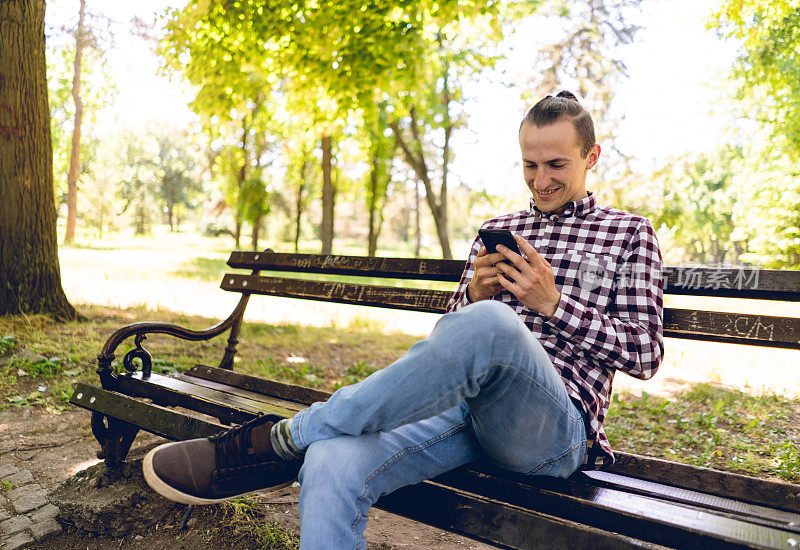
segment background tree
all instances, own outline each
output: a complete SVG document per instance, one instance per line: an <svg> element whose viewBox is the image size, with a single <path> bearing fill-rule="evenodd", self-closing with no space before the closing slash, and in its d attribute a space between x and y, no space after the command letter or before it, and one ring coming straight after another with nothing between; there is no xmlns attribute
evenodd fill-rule
<svg viewBox="0 0 800 550"><path fill-rule="evenodd" d="M743 196L739 191L738 168L745 161L740 147L725 146L711 153L698 154L672 161L654 175L657 184L661 186L661 193L656 194L659 211L649 214L655 226L668 229L672 242L671 248L681 248L683 261L708 265L735 264L748 248L748 237L741 231Z"/></svg>
<svg viewBox="0 0 800 550"><path fill-rule="evenodd" d="M721 36L740 41L742 46L730 77L737 87L737 115L751 122L751 126L736 129L750 137L750 143L757 136L765 146L750 146L746 166L757 170L748 169L753 187L753 200L748 215L748 227L756 228L749 258L767 267L800 269L800 170L796 169L800 156L800 31L800 7L795 0L726 0L720 9L710 20L709 25L718 28Z"/></svg>
<svg viewBox="0 0 800 550"><path fill-rule="evenodd" d="M597 141L603 145L603 161L594 169L596 186L604 190L609 201L618 206L635 210L626 192L630 191L628 157L616 146L616 136L621 117L613 107L614 94L628 74L622 58L622 47L632 44L639 28L630 21L630 15L640 7L641 0L579 0L568 3L557 0L547 1L537 16L543 19L542 23L550 23L549 27L563 29L555 40L542 47L535 61L529 88L522 95L531 105L545 95L565 89L578 93L584 107L588 109L596 122Z"/></svg>
<svg viewBox="0 0 800 550"><path fill-rule="evenodd" d="M75 319L77 315L62 290L56 238L56 217L53 184L52 151L47 93L44 29L45 0L9 0L0 3L0 314L47 313L61 320Z"/></svg>
<svg viewBox="0 0 800 550"><path fill-rule="evenodd" d="M177 132L164 132L156 136L158 151L156 162L157 195L161 199L162 209L167 215L170 232L180 225L180 214L183 208L190 207L197 194L202 190L202 185L199 179L198 168L198 161L191 152L193 148L186 133Z"/></svg>

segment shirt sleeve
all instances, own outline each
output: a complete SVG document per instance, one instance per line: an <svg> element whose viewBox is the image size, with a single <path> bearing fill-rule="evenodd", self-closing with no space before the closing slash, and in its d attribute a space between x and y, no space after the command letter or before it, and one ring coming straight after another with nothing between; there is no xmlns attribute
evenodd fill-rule
<svg viewBox="0 0 800 550"><path fill-rule="evenodd" d="M577 345L603 366L620 370L636 378L649 379L656 373L663 356L663 295L662 260L655 232L648 219L642 219L615 275L616 292L613 304L607 312L602 312L563 293L555 314L546 322L561 335Z"/></svg>
<svg viewBox="0 0 800 550"><path fill-rule="evenodd" d="M474 275L474 262L482 245L480 240L476 237L471 248L469 256L457 287L455 291L449 300L445 311L449 313L460 309L471 303L468 295L467 288Z"/></svg>

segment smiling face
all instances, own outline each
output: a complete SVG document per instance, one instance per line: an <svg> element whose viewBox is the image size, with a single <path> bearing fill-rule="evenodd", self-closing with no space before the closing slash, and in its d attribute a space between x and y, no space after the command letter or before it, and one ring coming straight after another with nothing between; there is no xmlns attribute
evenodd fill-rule
<svg viewBox="0 0 800 550"><path fill-rule="evenodd" d="M600 153L600 146L595 144L586 156L582 156L574 126L569 119L565 118L552 124L540 127L528 122L524 123L520 129L519 138L522 157L524 179L533 196L536 206L543 212L562 212L567 204L587 196L586 183L587 172L596 164Z"/></svg>

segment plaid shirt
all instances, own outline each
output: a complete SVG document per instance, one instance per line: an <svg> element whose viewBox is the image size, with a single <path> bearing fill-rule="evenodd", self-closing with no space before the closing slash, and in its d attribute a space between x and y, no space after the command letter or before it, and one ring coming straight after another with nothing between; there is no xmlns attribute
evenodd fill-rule
<svg viewBox="0 0 800 550"><path fill-rule="evenodd" d="M490 219L483 224L483 228L508 229L524 238L552 265L556 287L561 293L561 299L555 314L551 319L526 307L514 296L505 290L493 297L511 306L541 343L561 377L571 398L582 406L587 418L588 452L584 468L591 469L611 465L614 459L610 444L602 426L609 405L614 374L617 369L639 379L648 379L656 373L663 355L663 302L660 251L655 233L648 219L598 204L592 193L586 198L570 203L562 214L544 213L537 209L533 200L529 209ZM476 238L458 287L448 304L447 311L454 311L469 304L467 287L474 274L474 261L483 242Z"/></svg>

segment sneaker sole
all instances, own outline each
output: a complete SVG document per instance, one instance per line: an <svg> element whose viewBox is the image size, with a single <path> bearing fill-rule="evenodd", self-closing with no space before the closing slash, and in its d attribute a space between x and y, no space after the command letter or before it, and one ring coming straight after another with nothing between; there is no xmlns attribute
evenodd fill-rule
<svg viewBox="0 0 800 550"><path fill-rule="evenodd" d="M154 453L166 445L171 445L171 443L166 443L155 448L148 452L143 461L143 472L145 480L150 487L156 492L165 498L175 502L190 505L203 505L214 504L234 499L241 496L261 491L269 491L281 489L292 485L294 481L288 482L237 494L222 498L216 499L211 499L199 497L183 492L166 483L155 473L152 462Z"/></svg>

